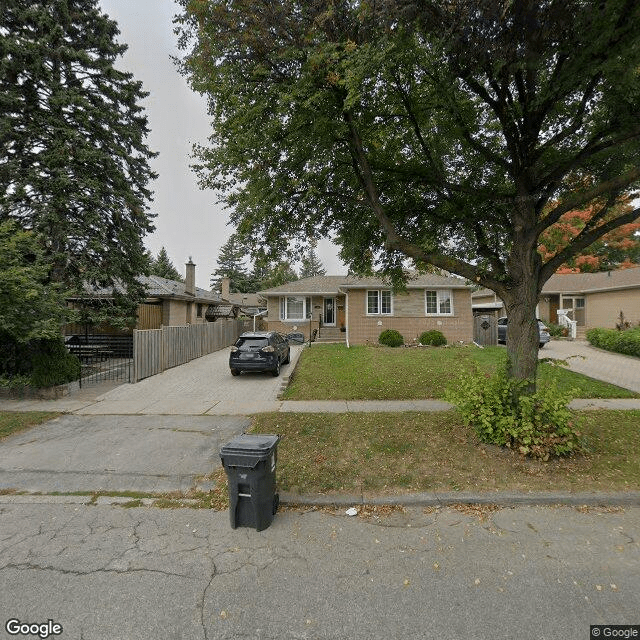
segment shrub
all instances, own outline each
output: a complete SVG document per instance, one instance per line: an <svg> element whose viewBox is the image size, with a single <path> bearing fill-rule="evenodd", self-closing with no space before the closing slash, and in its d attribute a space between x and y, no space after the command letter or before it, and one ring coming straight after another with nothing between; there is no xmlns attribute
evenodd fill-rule
<svg viewBox="0 0 640 640"><path fill-rule="evenodd" d="M422 333L419 338L419 343L423 345L442 346L447 344L447 340L445 336L440 331L436 330L430 330Z"/></svg>
<svg viewBox="0 0 640 640"><path fill-rule="evenodd" d="M557 324L548 322L550 323L545 323L548 329L550 336L554 338L558 338L567 337L569 334L568 328L564 326Z"/></svg>
<svg viewBox="0 0 640 640"><path fill-rule="evenodd" d="M391 329L383 330L378 338L378 342L383 345L394 347L402 346L404 343L404 338L398 331Z"/></svg>
<svg viewBox="0 0 640 640"><path fill-rule="evenodd" d="M640 357L640 326L634 328L622 331L613 329L604 329L600 328L590 329L586 334L587 339L593 346L622 354Z"/></svg>
<svg viewBox="0 0 640 640"><path fill-rule="evenodd" d="M580 450L579 432L575 429L576 419L567 406L571 398L570 394L564 394L552 387L543 387L532 395L518 395L525 382L513 380L507 376L505 363L493 377L478 371L458 381L456 388L448 391L445 397L458 407L465 422L473 427L482 442L511 448L526 456L547 460L551 456L568 456Z"/></svg>
<svg viewBox="0 0 640 640"><path fill-rule="evenodd" d="M81 370L80 362L77 357L69 353L65 347L63 338L48 340L39 340L32 360L31 385L40 388L53 386L69 382L79 378Z"/></svg>

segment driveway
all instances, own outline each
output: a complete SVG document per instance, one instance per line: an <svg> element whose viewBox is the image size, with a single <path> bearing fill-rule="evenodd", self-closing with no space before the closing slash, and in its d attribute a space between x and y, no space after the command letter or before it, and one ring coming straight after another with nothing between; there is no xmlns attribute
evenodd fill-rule
<svg viewBox="0 0 640 640"><path fill-rule="evenodd" d="M275 377L267 373L245 373L236 377L231 376L228 365L229 347L133 384L124 384L97 396L88 389L81 393L74 393L63 399L52 401L18 401L6 400L0 401L0 409L10 411L59 411L83 415L245 415L278 410L280 403L278 397L293 371L303 347L298 345L291 345L291 364L281 366L281 376Z"/></svg>
<svg viewBox="0 0 640 640"><path fill-rule="evenodd" d="M569 370L640 393L640 359L610 352L592 347L587 341L552 340L547 346L539 351L539 358L549 358L566 360Z"/></svg>

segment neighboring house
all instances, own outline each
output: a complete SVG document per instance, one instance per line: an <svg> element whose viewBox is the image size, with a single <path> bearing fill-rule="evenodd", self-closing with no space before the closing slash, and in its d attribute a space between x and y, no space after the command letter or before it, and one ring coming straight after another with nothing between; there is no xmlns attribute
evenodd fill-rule
<svg viewBox="0 0 640 640"><path fill-rule="evenodd" d="M267 308L264 300L258 293L230 293L230 278L221 278L221 294L223 299L228 301L239 307L242 314L252 317L266 312Z"/></svg>
<svg viewBox="0 0 640 640"><path fill-rule="evenodd" d="M566 310L570 319L576 321L578 327L591 328L600 327L613 329L621 311L629 322L636 324L640 322L640 267L605 272L585 273L555 274L544 285L538 306L538 317L544 321L558 323L557 311L561 309ZM503 302L493 291L483 289L472 294L473 308L474 313L494 313L499 316L506 314Z"/></svg>
<svg viewBox="0 0 640 640"><path fill-rule="evenodd" d="M393 292L392 288L379 278L360 278L353 276L312 276L259 292L267 302L268 310L266 321L269 329L283 333L302 332L308 340L311 331L318 330L321 337L326 333L335 338L343 337L348 345L376 343L381 332L386 329L397 329L410 344L423 332L430 329L440 330L450 342L471 342L473 338L471 299L471 288L463 279L451 276L427 274L416 276L408 282L406 292Z"/></svg>
<svg viewBox="0 0 640 640"><path fill-rule="evenodd" d="M157 276L139 276L138 281L145 286L147 297L144 303L138 307L136 329L157 329L163 326L180 326L214 321L218 318L232 318L237 317L239 310L238 306L209 291L195 287L195 265L190 259L186 266L186 277L184 282L171 280ZM106 301L113 296L111 287L100 290L90 290L84 297L70 298L68 302L77 308L89 301ZM85 328L78 325L68 325L65 329L66 335L84 332ZM105 332L109 330L108 326L104 328Z"/></svg>

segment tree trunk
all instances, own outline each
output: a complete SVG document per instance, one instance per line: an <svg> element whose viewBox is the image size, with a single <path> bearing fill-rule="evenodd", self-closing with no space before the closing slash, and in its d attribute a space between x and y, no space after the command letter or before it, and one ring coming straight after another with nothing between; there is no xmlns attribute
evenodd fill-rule
<svg viewBox="0 0 640 640"><path fill-rule="evenodd" d="M518 287L511 290L504 298L508 323L507 336L508 374L515 379L528 382L523 389L523 393L534 393L538 361L539 339L539 331L536 314L536 308L538 301L537 282L532 279L521 283Z"/></svg>

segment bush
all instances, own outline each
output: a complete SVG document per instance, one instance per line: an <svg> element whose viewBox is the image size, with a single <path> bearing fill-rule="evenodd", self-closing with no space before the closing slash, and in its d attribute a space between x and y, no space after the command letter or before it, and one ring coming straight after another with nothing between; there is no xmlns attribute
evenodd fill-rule
<svg viewBox="0 0 640 640"><path fill-rule="evenodd" d="M564 394L551 387L540 388L534 395L517 395L525 382L513 380L507 376L505 363L493 377L478 371L458 381L457 388L447 391L446 398L458 407L465 422L473 427L482 442L511 448L526 456L547 460L551 456L568 456L580 450L579 432L575 429L577 420L567 407L571 394Z"/></svg>
<svg viewBox="0 0 640 640"><path fill-rule="evenodd" d="M564 326L558 324L552 323L545 323L549 333L552 338L559 338L568 337L569 333L568 328Z"/></svg>
<svg viewBox="0 0 640 640"><path fill-rule="evenodd" d="M404 338L398 331L391 329L383 330L378 338L378 342L383 345L391 347L398 347L404 345Z"/></svg>
<svg viewBox="0 0 640 640"><path fill-rule="evenodd" d="M419 343L426 346L428 345L435 346L442 346L447 344L447 340L445 336L440 331L436 330L430 330L422 333L419 338Z"/></svg>
<svg viewBox="0 0 640 640"><path fill-rule="evenodd" d="M63 338L48 340L37 340L38 344L32 359L31 385L38 388L49 387L73 381L80 377L81 365L77 357L69 353L65 347Z"/></svg>
<svg viewBox="0 0 640 640"><path fill-rule="evenodd" d="M589 343L596 347L610 351L633 356L640 357L640 326L623 331L608 329L597 328L587 331L586 336Z"/></svg>

